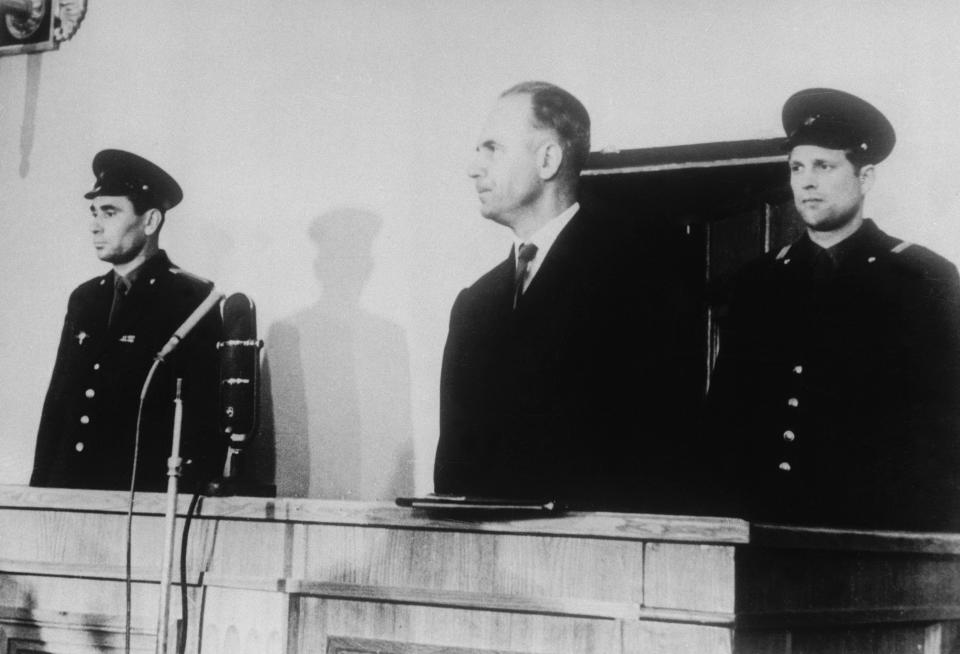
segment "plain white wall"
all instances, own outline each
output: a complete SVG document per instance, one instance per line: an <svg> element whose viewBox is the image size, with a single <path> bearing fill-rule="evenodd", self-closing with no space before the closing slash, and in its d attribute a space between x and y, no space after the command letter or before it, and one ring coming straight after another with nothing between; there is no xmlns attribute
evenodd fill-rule
<svg viewBox="0 0 960 654"><path fill-rule="evenodd" d="M0 387L0 484L27 481L38 419L68 294L80 282L105 270L90 249L83 192L91 185L90 159L102 147L128 148L160 163L180 180L187 197L170 215L161 242L179 265L257 300L261 336L267 336L283 465L302 472L280 478L281 492L324 494L329 477L344 469L363 482L338 493L346 497L387 497L399 489L429 490L437 427L439 368L450 306L457 291L507 254L509 233L482 221L465 169L480 123L499 91L523 79L545 79L564 86L584 100L594 119L594 145L628 148L780 136L779 111L786 96L808 86L833 86L859 94L886 111L900 138L867 208L887 230L960 260L960 130L956 124L960 99L960 7L952 0L814 0L801 3L774 0L599 2L526 1L284 2L93 0L78 34L54 53L0 58ZM415 468L397 466L414 452Z"/></svg>

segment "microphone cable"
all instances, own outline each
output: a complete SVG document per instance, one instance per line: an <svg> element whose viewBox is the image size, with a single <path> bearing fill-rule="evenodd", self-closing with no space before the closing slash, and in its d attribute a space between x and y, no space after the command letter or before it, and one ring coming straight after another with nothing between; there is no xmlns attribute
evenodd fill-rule
<svg viewBox="0 0 960 654"><path fill-rule="evenodd" d="M177 646L176 650L177 654L183 654L186 650L187 632L189 623L187 567L188 536L194 513L198 510L199 503L203 495L199 485L191 499L186 515L182 532L180 558L181 629L178 630Z"/></svg>

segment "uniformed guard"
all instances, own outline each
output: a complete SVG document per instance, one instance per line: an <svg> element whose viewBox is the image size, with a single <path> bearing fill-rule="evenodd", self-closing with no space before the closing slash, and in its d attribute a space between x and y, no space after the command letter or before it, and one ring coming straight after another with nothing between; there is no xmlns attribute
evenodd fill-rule
<svg viewBox="0 0 960 654"><path fill-rule="evenodd" d="M110 271L77 287L70 296L55 365L40 421L31 485L80 488L123 489L130 487L140 394L149 368L160 349L211 290L212 283L189 274L175 266L159 246L159 235L168 211L181 201L183 194L177 182L158 166L130 152L104 149L92 160L96 186L84 196L90 201L90 231L97 258L112 265ZM215 345L220 333L219 315L212 310L184 340L176 352L160 365L143 404L136 484L140 490L160 490L166 486L177 379L181 379L181 395L184 411L182 432L185 487L213 476L222 457L217 439L218 362Z"/></svg>
<svg viewBox="0 0 960 654"><path fill-rule="evenodd" d="M837 90L819 88L800 91L787 100L782 113L795 207L806 228L800 240L747 265L737 277L728 318L721 330L720 353L710 396L719 417L717 435L735 458L730 477L737 482L742 516L755 520L850 527L960 530L960 286L956 266L930 250L885 234L863 214L864 199L876 180L876 166L890 154L896 141L893 127L880 111L860 98Z"/></svg>

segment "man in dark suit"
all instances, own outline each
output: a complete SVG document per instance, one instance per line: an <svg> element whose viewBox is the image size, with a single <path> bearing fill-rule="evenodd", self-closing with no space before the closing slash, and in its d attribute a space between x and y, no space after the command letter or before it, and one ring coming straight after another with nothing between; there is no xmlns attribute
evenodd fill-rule
<svg viewBox="0 0 960 654"><path fill-rule="evenodd" d="M112 265L112 270L77 287L70 296L54 370L44 404L38 436L31 485L80 488L123 489L130 487L140 393L152 361L173 333L207 296L214 285L174 266L159 245L159 236L167 211L179 203L183 193L175 180L158 166L132 153L107 149L94 157L95 188L84 196L91 201L91 235L98 258ZM211 310L156 372L143 404L136 479L137 489L158 490L165 488L178 378L183 405L182 450L186 482L196 483L214 476L222 459L217 438L218 360L215 347L220 332L218 312Z"/></svg>
<svg viewBox="0 0 960 654"><path fill-rule="evenodd" d="M669 511L673 499L683 413L678 410L676 351L678 299L671 289L673 263L662 259L655 239L639 240L637 222L612 218L578 202L578 178L590 148L590 119L584 106L567 91L543 82L526 82L508 89L500 97L483 128L469 174L475 183L483 216L512 230L515 242L509 257L459 294L452 309L441 377L441 426L434 473L436 493L559 500L578 506Z"/></svg>
<svg viewBox="0 0 960 654"><path fill-rule="evenodd" d="M722 336L711 396L722 417L720 434L735 460L728 478L738 482L742 515L755 520L853 527L927 529L960 529L960 284L955 266L929 249L888 236L864 215L864 200L875 181L876 167L893 150L894 128L876 108L853 95L829 89L810 89L793 95L782 109L794 202L807 230L797 242L747 265L739 276Z"/></svg>

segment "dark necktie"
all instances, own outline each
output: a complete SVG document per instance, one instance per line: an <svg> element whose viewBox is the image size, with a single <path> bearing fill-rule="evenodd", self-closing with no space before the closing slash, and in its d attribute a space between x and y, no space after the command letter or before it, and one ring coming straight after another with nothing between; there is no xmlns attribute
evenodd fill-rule
<svg viewBox="0 0 960 654"><path fill-rule="evenodd" d="M123 299L128 291L126 284L126 280L121 276L117 275L114 280L114 289L112 301L108 318L108 327L112 326L121 307Z"/></svg>
<svg viewBox="0 0 960 654"><path fill-rule="evenodd" d="M529 262L533 260L537 252L537 247L531 243L520 244L514 280L514 284L513 307L516 308L523 293L523 288L528 270Z"/></svg>

